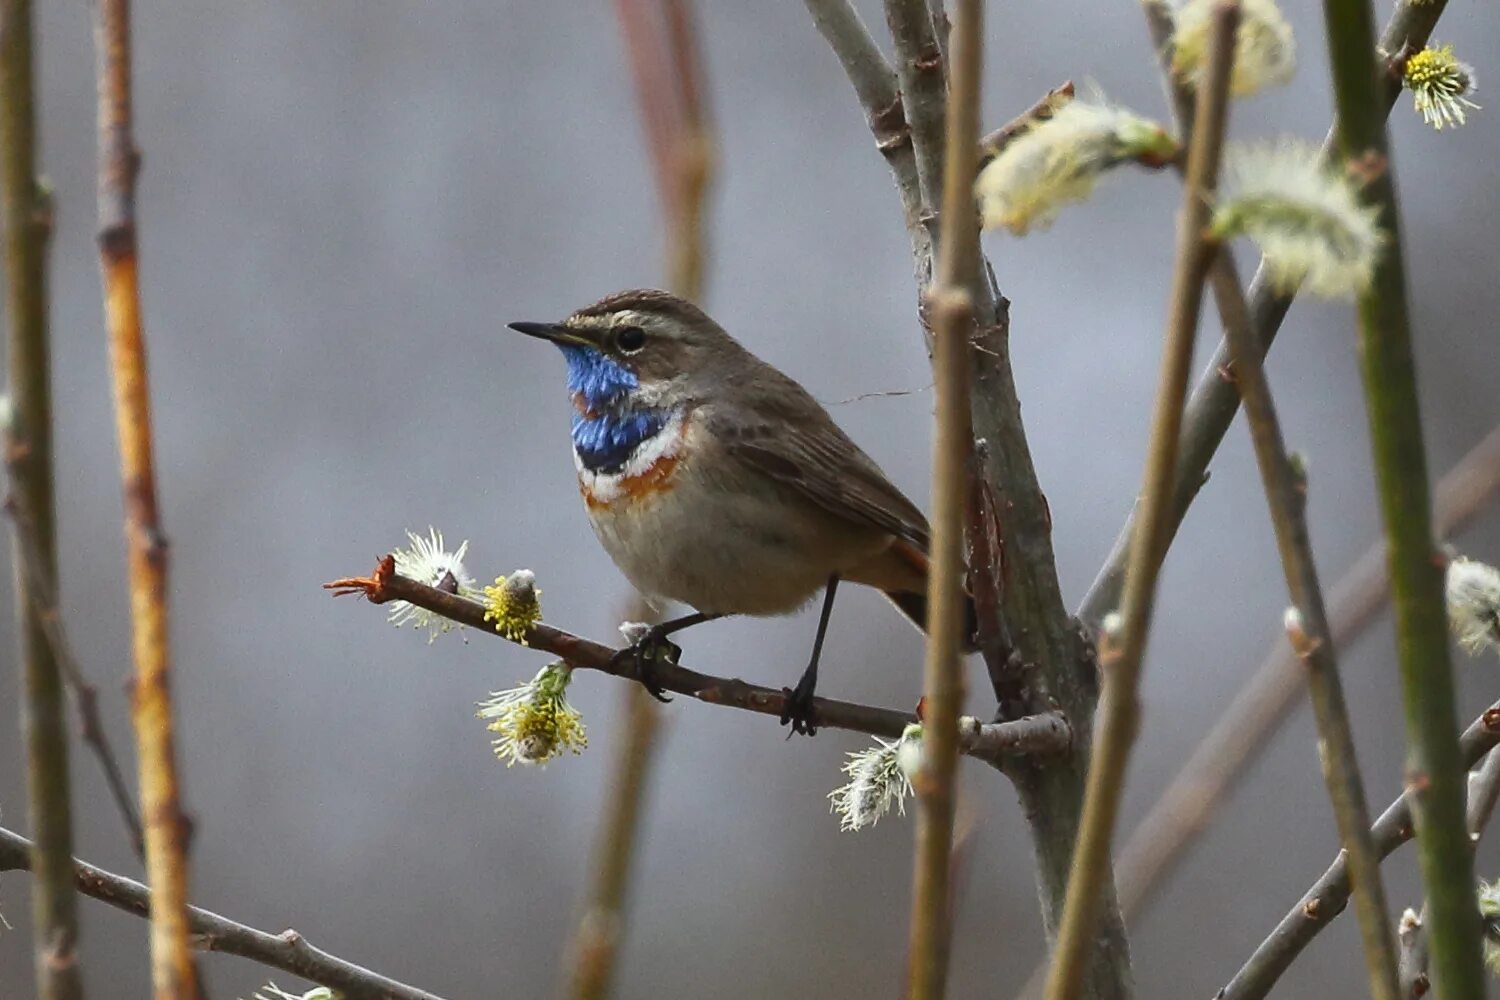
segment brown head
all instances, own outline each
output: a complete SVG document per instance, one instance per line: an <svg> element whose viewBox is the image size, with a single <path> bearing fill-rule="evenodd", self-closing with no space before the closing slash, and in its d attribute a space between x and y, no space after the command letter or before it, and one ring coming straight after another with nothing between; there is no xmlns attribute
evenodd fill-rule
<svg viewBox="0 0 1500 1000"><path fill-rule="evenodd" d="M514 322L508 325L516 331L550 341L562 349L568 361L570 389L590 397L627 387L655 397L680 393L702 376L743 365L749 357L743 348L697 306L667 292L649 289L620 291L576 311L559 323Z"/></svg>

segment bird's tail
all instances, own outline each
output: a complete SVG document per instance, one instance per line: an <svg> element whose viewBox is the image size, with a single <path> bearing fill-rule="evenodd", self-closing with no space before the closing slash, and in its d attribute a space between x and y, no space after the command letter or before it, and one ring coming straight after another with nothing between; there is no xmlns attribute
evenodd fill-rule
<svg viewBox="0 0 1500 1000"><path fill-rule="evenodd" d="M928 603L926 594L908 591L884 591L885 596L920 630L925 632L927 621L927 611ZM964 628L962 648L965 652L973 652L978 648L977 641L978 627L977 612L972 596L964 594Z"/></svg>

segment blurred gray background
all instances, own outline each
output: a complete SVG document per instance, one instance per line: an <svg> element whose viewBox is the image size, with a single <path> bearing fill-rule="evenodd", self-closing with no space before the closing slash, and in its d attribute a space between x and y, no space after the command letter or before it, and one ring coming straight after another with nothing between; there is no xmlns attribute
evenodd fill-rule
<svg viewBox="0 0 1500 1000"><path fill-rule="evenodd" d="M662 233L615 15L606 2L241 2L138 7L136 65L143 275L165 520L171 538L177 697L188 806L197 820L193 899L271 931L294 925L323 947L453 998L549 994L579 905L616 730L620 683L585 673L573 687L593 748L542 770L506 769L494 759L472 703L535 672L542 657L484 637L425 639L385 625L383 611L319 590L430 524L468 540L479 576L534 568L551 622L611 640L624 586L589 532L574 488L560 358L503 330L506 320L554 318L613 289L660 283ZM618 990L621 996L895 996L907 924L911 820L842 835L824 800L860 736L831 731L789 743L770 719L682 701L668 707ZM846 81L800 3L703 2L700 13L720 145L707 306L731 331L827 401L929 385L897 201ZM1178 185L1169 175L1120 174L1046 233L987 242L1012 310L1015 365L1036 461L1050 500L1065 594L1075 604L1107 550L1137 488L1164 309ZM127 748L128 625L117 472L94 245L93 58L88 4L40 4L44 165L58 192L54 318L62 581L68 622L118 743ZM1246 436L1237 423L1169 559L1146 676L1146 717L1124 809L1132 824L1279 631L1283 586ZM1307 712L1301 708L1132 936L1141 996L1210 996L1333 856L1335 840ZM1500 156L1491 110L1457 133L1432 134L1403 101L1394 118L1432 464L1443 470L1495 424L1499 300L1490 224L1500 203L1489 165ZM1271 364L1290 440L1312 457L1311 522L1325 579L1336 579L1378 529L1349 308L1298 302ZM990 4L985 120L997 125L1070 76L1154 116L1165 111L1136 3ZM1012 790L984 767L968 765L962 780L980 825L958 916L953 995L1009 996L1041 955L1030 849ZM825 661L824 693L905 708L919 692L920 639L877 598L852 591L840 600ZM1387 619L1343 657L1371 798L1381 807L1398 791L1403 743ZM802 666L815 623L808 612L790 620L720 622L687 635L685 663L780 686ZM1294 85L1234 106L1235 136L1324 135L1331 111L1316 7L1291 3L1303 64ZM834 415L916 499L927 497L930 392L835 405ZM93 997L147 996L146 924L84 900L83 959ZM92 760L74 751L79 855L138 875ZM1363 994L1352 919L1318 939L1281 988L1285 996ZM0 997L31 995L28 876L0 876ZM1440 31L1485 72L1500 32L1481 4L1454 4ZM0 807L5 825L25 826L17 726L0 719ZM215 997L248 996L270 973L245 961L211 955L205 961ZM1496 697L1496 662L1459 664L1465 717ZM1461 542L1471 554L1500 559L1500 514L1487 515ZM1393 907L1417 901L1411 850L1387 864ZM10 610L0 646L0 705L17 715ZM971 708L991 706L976 663Z"/></svg>

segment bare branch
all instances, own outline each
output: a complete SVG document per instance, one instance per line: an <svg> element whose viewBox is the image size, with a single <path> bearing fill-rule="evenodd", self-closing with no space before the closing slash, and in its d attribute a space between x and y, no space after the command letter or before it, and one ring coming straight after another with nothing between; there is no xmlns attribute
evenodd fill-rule
<svg viewBox="0 0 1500 1000"><path fill-rule="evenodd" d="M1329 868L1282 920L1217 996L1215 1000L1259 1000L1267 996L1279 978L1315 936L1345 908L1350 894L1349 874L1345 856L1341 853ZM1371 837L1379 856L1385 858L1415 834L1409 791L1390 805L1372 825ZM1458 741L1462 767L1471 768L1500 743L1500 702L1496 702L1468 727Z"/></svg>
<svg viewBox="0 0 1500 1000"><path fill-rule="evenodd" d="M314 947L298 932L290 929L274 935L245 925L211 911L189 906L186 915L195 946L206 951L235 955L301 977L339 991L348 1000L441 1000L437 995L392 980ZM151 890L135 881L77 860L72 866L76 891L139 917L147 917L155 896ZM0 828L0 871L29 871L30 842L8 829Z"/></svg>
<svg viewBox="0 0 1500 1000"><path fill-rule="evenodd" d="M1142 491L1140 523L1131 549L1117 634L1100 656L1104 685L1089 771L1082 825L1075 848L1063 922L1053 954L1047 989L1048 1000L1072 1000L1082 989L1085 958L1094 935L1097 902L1112 877L1109 855L1128 757L1139 723L1138 691L1140 671L1151 621L1157 576L1170 539L1170 489L1177 456L1182 415L1206 271L1217 249L1206 236L1211 194L1215 187L1227 117L1228 93L1239 7L1225 2L1214 10L1206 73L1206 85L1199 97L1178 232L1178 249L1162 363Z"/></svg>
<svg viewBox="0 0 1500 1000"><path fill-rule="evenodd" d="M372 576L339 579L323 586L337 596L362 595L375 605L399 599L496 638L504 638L485 620L483 607L475 602L397 575L391 555L382 557ZM971 756L993 763L1019 755L1043 756L1067 752L1072 742L1072 732L1066 720L1055 716L1055 722L1027 719L994 724L961 719L961 749ZM779 717L783 710L784 692L732 679L703 674L671 663L657 662L652 678L664 689L708 703ZM639 678L633 658L613 659L618 650L540 622L515 641L518 645L557 656L576 668L594 670L638 682ZM916 714L821 698L814 700L820 726L894 738L918 718Z"/></svg>

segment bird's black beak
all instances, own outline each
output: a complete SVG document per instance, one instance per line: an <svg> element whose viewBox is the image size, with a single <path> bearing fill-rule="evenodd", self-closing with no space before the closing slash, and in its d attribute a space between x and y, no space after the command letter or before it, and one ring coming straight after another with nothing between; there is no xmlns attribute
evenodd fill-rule
<svg viewBox="0 0 1500 1000"><path fill-rule="evenodd" d="M513 322L508 324L508 328L530 336L548 340L554 340L566 330L560 324L550 323L528 322Z"/></svg>
<svg viewBox="0 0 1500 1000"><path fill-rule="evenodd" d="M509 328L523 334L552 342L556 344L572 344L592 347L597 345L584 331L576 330L564 324L558 323L530 322L513 322L508 324Z"/></svg>

